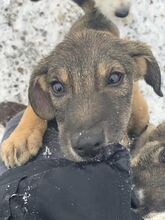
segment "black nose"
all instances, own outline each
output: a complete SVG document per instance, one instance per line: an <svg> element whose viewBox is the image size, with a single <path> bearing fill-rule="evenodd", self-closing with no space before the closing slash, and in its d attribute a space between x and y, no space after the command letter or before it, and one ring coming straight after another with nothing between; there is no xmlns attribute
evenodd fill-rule
<svg viewBox="0 0 165 220"><path fill-rule="evenodd" d="M127 17L129 13L129 8L119 8L121 9L117 9L115 13L115 16L122 18Z"/></svg>
<svg viewBox="0 0 165 220"><path fill-rule="evenodd" d="M75 150L79 156L86 158L92 158L96 156L100 151L103 145L104 141L104 136L102 131L97 130L93 130L93 131L86 132L78 138L77 146L76 146Z"/></svg>

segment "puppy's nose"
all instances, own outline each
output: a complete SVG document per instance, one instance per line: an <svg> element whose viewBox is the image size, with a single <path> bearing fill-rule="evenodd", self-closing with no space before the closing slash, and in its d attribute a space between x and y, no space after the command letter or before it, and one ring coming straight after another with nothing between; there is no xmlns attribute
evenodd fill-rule
<svg viewBox="0 0 165 220"><path fill-rule="evenodd" d="M92 158L96 156L100 152L101 148L103 145L104 141L104 137L103 132L91 131L93 132L86 133L79 137L78 141L75 151L76 149L77 154L82 157L88 158Z"/></svg>
<svg viewBox="0 0 165 220"><path fill-rule="evenodd" d="M122 18L127 17L129 13L129 8L125 7L121 8L120 8L115 11L115 16Z"/></svg>

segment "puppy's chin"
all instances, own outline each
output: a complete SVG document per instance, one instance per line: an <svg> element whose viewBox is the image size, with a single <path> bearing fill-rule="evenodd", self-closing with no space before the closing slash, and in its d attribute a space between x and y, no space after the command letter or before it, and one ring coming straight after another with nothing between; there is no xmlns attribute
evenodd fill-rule
<svg viewBox="0 0 165 220"><path fill-rule="evenodd" d="M87 153L86 154L85 152L83 156L78 154L71 146L70 149L64 152L62 153L64 153L64 157L69 160L76 162L84 162L97 161L101 161L103 157L105 151L104 147L101 149L100 150L95 156L93 156Z"/></svg>
<svg viewBox="0 0 165 220"><path fill-rule="evenodd" d="M86 162L93 161L97 161L101 160L102 156L102 152L101 152L96 155L92 157L89 153L89 156L88 154L84 154L84 156L82 156L76 153L74 149L72 148L68 154L68 152L64 154L64 156L65 158L75 162Z"/></svg>
<svg viewBox="0 0 165 220"><path fill-rule="evenodd" d="M98 153L93 155L86 153L83 156L79 155L73 150L72 155L66 155L67 157L67 159L77 162L97 162L108 161L110 160L115 163L117 161L122 157L126 159L127 161L128 157L129 159L128 152L124 146L118 143L116 144L110 144L105 146L100 147L99 151L96 152Z"/></svg>

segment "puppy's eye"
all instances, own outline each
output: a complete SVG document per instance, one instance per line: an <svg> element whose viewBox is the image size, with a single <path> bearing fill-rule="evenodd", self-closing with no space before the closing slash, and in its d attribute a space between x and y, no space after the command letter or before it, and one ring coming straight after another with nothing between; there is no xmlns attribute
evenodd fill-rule
<svg viewBox="0 0 165 220"><path fill-rule="evenodd" d="M163 164L165 164L165 150L162 150L159 155L159 162Z"/></svg>
<svg viewBox="0 0 165 220"><path fill-rule="evenodd" d="M55 94L55 95L60 96L62 96L64 93L64 86L61 82L57 81L55 81L51 83L52 88Z"/></svg>
<svg viewBox="0 0 165 220"><path fill-rule="evenodd" d="M111 73L110 74L108 77L107 81L109 85L115 86L120 84L123 78L123 76L124 74L120 72L115 71Z"/></svg>

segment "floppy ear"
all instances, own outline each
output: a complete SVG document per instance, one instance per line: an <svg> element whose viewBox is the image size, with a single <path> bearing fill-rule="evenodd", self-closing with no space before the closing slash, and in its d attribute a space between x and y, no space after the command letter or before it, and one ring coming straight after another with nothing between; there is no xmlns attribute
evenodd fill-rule
<svg viewBox="0 0 165 220"><path fill-rule="evenodd" d="M159 66L149 47L145 44L140 42L127 41L129 42L126 42L128 53L134 59L136 67L136 73L135 80L142 78L144 78L145 82L154 88L155 93L161 97L163 96L163 94L161 90L161 75Z"/></svg>
<svg viewBox="0 0 165 220"><path fill-rule="evenodd" d="M43 119L48 120L50 120L54 118L55 116L55 112L50 96L47 85L46 80L47 73L48 71L47 62L43 62L38 65L38 67L34 70L34 74L33 72L30 82L29 91L29 101L34 111L37 115Z"/></svg>

